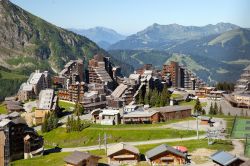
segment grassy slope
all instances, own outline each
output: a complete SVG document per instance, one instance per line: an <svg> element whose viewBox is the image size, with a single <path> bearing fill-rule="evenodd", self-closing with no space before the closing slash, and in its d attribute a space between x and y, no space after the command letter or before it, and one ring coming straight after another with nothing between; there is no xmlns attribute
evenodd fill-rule
<svg viewBox="0 0 250 166"><path fill-rule="evenodd" d="M56 166L62 165L64 164L63 159L65 157L71 153L65 152L61 152L63 153L55 153L40 157L26 160L18 160L12 163L13 166L28 166L34 164L32 163L36 163L36 166L41 166L45 165ZM222 150L229 151L233 149L232 145L230 141L218 141L214 144L212 145L208 145L206 140L202 140L198 141L186 141L176 142L166 143L171 146L179 145L186 146L188 149L190 153L198 148L205 148L215 150ZM89 152L92 154L98 155L104 157L98 162L104 163L108 162L107 161L104 150L95 150ZM146 145L136 146L140 149L140 153L144 153L152 148L153 148L159 145L160 144L149 144L151 145Z"/></svg>
<svg viewBox="0 0 250 166"><path fill-rule="evenodd" d="M60 108L68 109L73 107L73 108L76 106L74 105L76 104L65 101L59 100L59 104L58 102Z"/></svg>
<svg viewBox="0 0 250 166"><path fill-rule="evenodd" d="M66 133L65 128L60 127L50 132L43 134L45 141L45 146L48 147L53 147L54 144L58 144L61 147L66 147L85 146L94 145L98 144L98 138L99 132L102 136L105 132L109 137L108 141L109 143L120 142L144 141L150 140L170 138L177 138L194 136L196 133L195 131L191 131L181 130L154 128L141 130L139 129L129 129L111 130L106 128L100 129L102 128L87 128L80 132L76 132Z"/></svg>
<svg viewBox="0 0 250 166"><path fill-rule="evenodd" d="M6 70L4 70L0 69L0 76L1 74L0 81L0 102L2 99L3 101L6 96L10 96L16 94L21 84L21 83L26 81L28 77L23 75L19 74Z"/></svg>
<svg viewBox="0 0 250 166"><path fill-rule="evenodd" d="M0 114L7 114L8 113L6 107L2 104L0 104Z"/></svg>

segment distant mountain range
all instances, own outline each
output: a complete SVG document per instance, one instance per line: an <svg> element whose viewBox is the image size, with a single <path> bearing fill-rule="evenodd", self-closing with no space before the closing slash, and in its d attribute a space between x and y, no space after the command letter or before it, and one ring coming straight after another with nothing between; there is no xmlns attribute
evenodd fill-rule
<svg viewBox="0 0 250 166"><path fill-rule="evenodd" d="M121 59L137 68L146 63L152 63L160 69L163 64L173 60L178 61L185 65L196 73L203 79L209 83L214 83L217 81L226 81L233 82L237 80L244 67L250 63L250 30L230 23L219 23L215 25L209 25L201 27L191 26L184 26L175 24L165 25L154 24L146 29L128 37L114 44L109 47L109 53L113 56Z"/></svg>
<svg viewBox="0 0 250 166"><path fill-rule="evenodd" d="M233 24L227 23L219 23L215 25L208 25L200 27L194 26L184 26L176 24L162 25L156 24L156 23L152 25L141 31L137 33L127 37L127 38L116 43L110 46L109 49L130 49L134 50L149 49L149 50L154 49L166 50L177 44L179 44L189 40L202 38L207 36L216 34L220 34L227 31L239 28L239 26Z"/></svg>
<svg viewBox="0 0 250 166"><path fill-rule="evenodd" d="M117 42L126 38L127 37L123 35L118 33L112 29L107 28L103 27L94 27L96 28L84 29L73 29L75 28L68 29L80 35L85 36L90 39L97 43L99 46L105 49L106 49L111 45Z"/></svg>

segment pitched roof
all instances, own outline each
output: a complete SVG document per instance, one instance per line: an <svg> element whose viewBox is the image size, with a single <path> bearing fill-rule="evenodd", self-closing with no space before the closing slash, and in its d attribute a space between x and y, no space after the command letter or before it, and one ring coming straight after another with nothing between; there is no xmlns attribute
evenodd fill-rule
<svg viewBox="0 0 250 166"><path fill-rule="evenodd" d="M12 118L19 117L21 115L17 112L15 111L13 112L9 114L8 113L8 117Z"/></svg>
<svg viewBox="0 0 250 166"><path fill-rule="evenodd" d="M149 159L157 155L167 151L174 154L184 158L186 157L186 154L183 153L172 147L165 144L161 144L163 145L160 145L146 152L146 155L148 159Z"/></svg>
<svg viewBox="0 0 250 166"><path fill-rule="evenodd" d="M121 84L112 92L111 96L113 96L115 98L119 98L127 88L127 85Z"/></svg>
<svg viewBox="0 0 250 166"><path fill-rule="evenodd" d="M119 143L115 145L114 145L111 147L107 149L107 156L109 156L124 149L131 152L135 154L139 154L139 152L138 148L135 147L131 145L123 143Z"/></svg>
<svg viewBox="0 0 250 166"><path fill-rule="evenodd" d="M94 157L99 159L102 157L91 155L92 154L85 152L75 151L68 156L64 158L64 160L67 164L68 163L76 165L85 160L89 159L90 157Z"/></svg>
<svg viewBox="0 0 250 166"><path fill-rule="evenodd" d="M217 151L217 152L211 155L210 158L215 162L220 164L224 166L226 166L234 162L234 161L238 160L238 157L235 156L229 153L222 151Z"/></svg>
<svg viewBox="0 0 250 166"><path fill-rule="evenodd" d="M8 119L4 119L0 121L0 127L4 127L5 126L11 122L12 121Z"/></svg>

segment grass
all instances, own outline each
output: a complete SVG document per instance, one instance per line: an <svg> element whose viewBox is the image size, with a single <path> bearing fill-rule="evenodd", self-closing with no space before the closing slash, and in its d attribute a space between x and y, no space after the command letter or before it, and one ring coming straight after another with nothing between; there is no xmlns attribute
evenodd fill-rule
<svg viewBox="0 0 250 166"><path fill-rule="evenodd" d="M66 111L66 109L70 109L72 106L74 109L75 105L76 104L68 102L61 100L59 100L59 106L60 108L64 108Z"/></svg>
<svg viewBox="0 0 250 166"><path fill-rule="evenodd" d="M158 128L145 129L141 130L140 128L131 129L127 129L125 128L121 130L111 130L107 128L87 128L80 132L76 132L66 133L66 129L61 127L58 128L53 130L47 133L42 134L44 138L45 146L48 147L52 147L56 144L57 144L61 147L72 147L85 146L96 145L98 144L98 140L99 134L99 132L103 138L103 136L105 132L108 136L108 143L123 142L143 141L159 139L174 138L181 138L195 136L196 132L194 131L182 130Z"/></svg>
<svg viewBox="0 0 250 166"><path fill-rule="evenodd" d="M15 73L11 72L7 72L7 71L0 70L1 78L2 79L19 79L23 80L29 78L27 76Z"/></svg>
<svg viewBox="0 0 250 166"><path fill-rule="evenodd" d="M186 101L181 101L179 104L179 105L184 106L195 106L196 102L196 100L192 100L188 102ZM204 107L208 106L207 105L207 102L201 102L201 106Z"/></svg>
<svg viewBox="0 0 250 166"><path fill-rule="evenodd" d="M5 106L6 105L0 104L0 114L7 114L8 112Z"/></svg>
<svg viewBox="0 0 250 166"><path fill-rule="evenodd" d="M70 152L62 152L60 153L51 153L51 154L35 158L26 160L19 160L12 162L12 166L29 166L34 164L34 162L36 166L42 166L46 165L55 166L64 165L63 158L70 154ZM213 145L209 145L207 144L207 140L203 139L204 140L195 141L191 140L189 141L185 141L166 143L171 146L179 145L184 146L188 148L189 152L191 152L197 149L198 148L203 148L215 150L222 150L229 151L233 149L232 143L229 141L218 141L214 144ZM145 152L161 144L151 144L149 145L143 145L137 146L140 152L140 153L145 154ZM102 163L107 163L107 157L105 157L105 153L104 150L94 150L89 153L94 154L103 157L99 162ZM148 165L145 161L138 163L138 166L144 166Z"/></svg>
<svg viewBox="0 0 250 166"><path fill-rule="evenodd" d="M179 94L171 94L171 98L175 99L179 98L183 98L183 96Z"/></svg>

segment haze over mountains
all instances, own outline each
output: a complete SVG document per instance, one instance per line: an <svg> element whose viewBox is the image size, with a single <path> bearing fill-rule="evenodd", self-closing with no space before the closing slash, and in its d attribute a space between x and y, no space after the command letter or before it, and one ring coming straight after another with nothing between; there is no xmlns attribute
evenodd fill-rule
<svg viewBox="0 0 250 166"><path fill-rule="evenodd" d="M90 39L97 43L99 46L105 49L107 49L111 45L117 42L126 38L127 37L123 35L116 32L115 30L103 27L93 27L95 28L85 29L73 29L75 28L68 29L80 35L85 36Z"/></svg>

